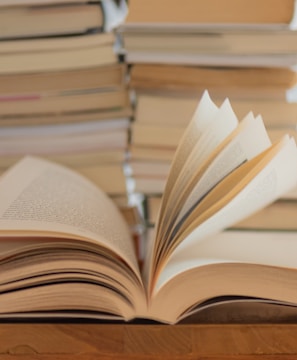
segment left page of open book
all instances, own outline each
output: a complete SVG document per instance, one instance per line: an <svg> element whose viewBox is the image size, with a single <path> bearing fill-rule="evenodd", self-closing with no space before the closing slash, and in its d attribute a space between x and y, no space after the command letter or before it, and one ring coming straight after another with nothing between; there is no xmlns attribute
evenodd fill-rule
<svg viewBox="0 0 297 360"><path fill-rule="evenodd" d="M0 179L0 236L41 236L85 240L104 247L116 253L139 275L139 270L129 230L127 225L116 207L107 195L86 179L70 170L59 165L33 157L26 157L5 173Z"/></svg>
<svg viewBox="0 0 297 360"><path fill-rule="evenodd" d="M129 320L139 313L143 313L146 306L141 276L128 226L116 206L106 194L82 176L67 168L36 157L25 157L0 178L0 263L1 274L0 289L0 316L22 316L95 317L103 318L114 317Z"/></svg>

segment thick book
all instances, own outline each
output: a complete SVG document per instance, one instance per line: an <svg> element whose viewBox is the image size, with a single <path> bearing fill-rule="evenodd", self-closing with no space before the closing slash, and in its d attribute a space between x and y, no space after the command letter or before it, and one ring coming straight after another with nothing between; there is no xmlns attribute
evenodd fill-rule
<svg viewBox="0 0 297 360"><path fill-rule="evenodd" d="M152 133L157 131L153 129L157 127L163 128L170 127L168 135L174 131L170 129L182 128L184 129L195 110L196 105L196 101L193 95L185 96L177 96L177 94L161 93L149 93L137 93L137 105L135 109L135 116L136 140L140 139L141 144L143 141L149 144L157 142L152 139L150 142L149 136L142 141L141 137L144 132L145 127L149 127ZM244 117L253 107L253 113L262 115L266 127L273 128L295 128L297 122L296 120L297 102L292 102L284 100L270 99L263 99L254 97L254 99L237 99L236 97L230 96L229 98L232 103L232 107L239 118ZM215 99L216 104L221 102L217 97ZM166 139L162 145L170 141ZM162 129L160 129L159 136L161 136ZM162 117L157 115L162 113Z"/></svg>
<svg viewBox="0 0 297 360"><path fill-rule="evenodd" d="M112 65L118 63L118 57L114 48L115 40L115 36L113 32L107 33L93 33L89 34L65 37L50 37L42 39L34 38L19 40L11 40L0 42L0 75L16 74L33 73L55 71L75 70L88 68L105 65Z"/></svg>
<svg viewBox="0 0 297 360"><path fill-rule="evenodd" d="M17 32L20 37L25 36L33 30L41 35L45 31L44 27L47 27L56 33L59 31L67 29L68 33L75 30L77 34L83 30L94 30L94 24L97 31L99 23L103 31L111 31L120 25L123 21L127 14L127 7L126 0L37 0L1 0L0 4L1 12L8 9L13 18L11 23L15 24L17 19L14 15L18 15L23 25L23 32ZM80 6L82 10L81 13L74 11L73 15L64 11L64 24L61 23L63 12L67 6L73 11L75 7L79 10ZM39 9L47 24L40 24L36 16ZM10 33L14 33L17 31L8 29L4 27L0 30ZM50 9L61 7L62 11L54 11L50 14ZM99 9L92 8L94 5L100 8L100 14L96 13ZM4 18L4 24L7 24L10 19ZM28 20L32 20L35 24L30 24ZM46 11L48 6L49 13L47 17ZM18 12L23 8L24 12ZM19 24L18 29L22 28ZM90 11L86 10L88 6ZM28 28L24 25L28 24ZM26 15L25 18L21 15ZM53 15L50 20L50 15Z"/></svg>
<svg viewBox="0 0 297 360"><path fill-rule="evenodd" d="M34 6L31 4L26 4L19 6L2 6L0 16L1 29L0 34L0 39L18 38L22 38L69 35L86 33L88 31L102 31L104 24L104 14L100 3L86 3L73 4L69 3L53 4L41 4Z"/></svg>
<svg viewBox="0 0 297 360"><path fill-rule="evenodd" d="M296 32L289 29L274 30L270 29L243 29L239 28L227 29L223 26L219 27L210 26L204 29L190 30L186 28L181 29L177 28L167 30L166 28L141 29L123 29L123 35L124 45L126 52L140 52L144 51L162 54L169 54L173 55L181 53L185 55L196 54L226 54L230 55L243 54L249 55L293 53L297 51L296 39L297 35Z"/></svg>
<svg viewBox="0 0 297 360"><path fill-rule="evenodd" d="M151 26L162 24L176 26L184 24L194 25L205 24L215 24L252 25L257 26L262 25L288 25L293 23L295 11L295 0L220 0L210 0L206 1L202 0L187 0L182 3L178 0L145 0L141 1L135 0L129 0L129 12L127 17L125 26L129 27L142 25Z"/></svg>
<svg viewBox="0 0 297 360"><path fill-rule="evenodd" d="M127 88L123 86L122 87L112 88L98 89L70 90L57 93L50 93L44 94L40 93L26 95L26 94L2 96L0 94L0 118L10 117L33 116L56 114L70 114L88 112L104 111L116 109L121 109L129 107L130 103L129 94Z"/></svg>
<svg viewBox="0 0 297 360"><path fill-rule="evenodd" d="M45 125L65 123L74 123L94 121L102 121L120 118L124 118L131 117L132 113L131 105L127 107L100 109L96 111L88 112L79 112L57 113L29 114L23 114L19 116L18 115L14 116L0 117L0 126L16 126L39 125Z"/></svg>
<svg viewBox="0 0 297 360"><path fill-rule="evenodd" d="M86 3L89 1L87 0L1 0L1 4L0 5L1 7L12 6L36 6L45 5L43 4L50 5L65 4L82 3Z"/></svg>
<svg viewBox="0 0 297 360"><path fill-rule="evenodd" d="M127 70L125 64L121 63L117 63L104 66L103 65L93 66L75 70L69 70L41 72L24 73L16 74L0 74L0 97L18 95L38 94L61 93L67 91L76 91L89 89L108 89L122 86L126 84L126 74Z"/></svg>
<svg viewBox="0 0 297 360"><path fill-rule="evenodd" d="M0 177L0 219L1 275L0 314L4 318L53 317L120 319L128 321L137 318L150 319L166 323L176 323L202 308L216 304L231 296L262 299L271 302L297 304L296 242L294 237L283 239L276 237L257 238L257 234L249 240L221 231L267 205L292 188L297 182L297 150L295 140L286 135L272 145L260 116L254 117L251 112L239 123L227 99L218 109L206 91L189 125L184 134L172 163L164 194L153 240L149 244L143 269L139 268L129 228L113 202L92 183L65 167L34 157L26 157Z"/></svg>
<svg viewBox="0 0 297 360"><path fill-rule="evenodd" d="M124 51L127 55L127 61L145 67L150 67L146 64L151 62L153 67L159 68L167 65L169 69L164 71L156 85L160 85L170 74L170 68L173 72L171 79L175 76L175 84L179 87L187 85L201 87L203 78L193 76L189 79L183 79L180 72L188 73L192 70L193 73L200 71L210 84L219 93L219 83L213 83L211 77L217 72L218 82L224 71L226 76L234 74L237 78L227 80L228 91L232 91L233 80L238 81L238 76L241 70L242 76L238 85L243 85L242 81L246 81L245 76L248 71L244 67L259 66L264 67L263 72L267 71L265 61L271 66L274 62L280 65L296 61L297 41L297 32L290 29L275 30L269 29L241 29L236 27L232 29L210 25L196 31L185 26L182 30L178 28L170 29L133 29L124 31L123 35ZM211 64L219 68L222 64L217 61L217 57L222 60L225 65L240 66L244 69L228 69L210 69L207 67ZM205 70L182 69L182 64L196 64L205 66ZM250 80L256 80L262 86L268 82L266 78L262 84L258 75L263 76L257 68L254 74L250 74ZM280 71L272 67L271 75ZM176 82L179 74L182 79L180 83ZM261 98L261 91L254 89ZM178 71L176 75L173 69L179 67ZM233 88L233 92L235 95L237 90ZM281 88L269 90L279 90L279 96ZM210 79L206 78L209 72ZM253 89L249 89L251 95ZM156 79L157 75L151 77ZM146 77L150 76L149 72ZM149 81L146 86L150 85Z"/></svg>
<svg viewBox="0 0 297 360"><path fill-rule="evenodd" d="M289 67L296 67L297 61L297 57L296 52L286 53L275 53L253 54L249 53L249 55L239 53L239 54L206 53L190 53L186 54L181 52L170 53L149 51L147 50L132 50L128 50L125 56L126 62L129 64L159 64L163 65L167 64L180 66L181 65L189 66L234 67L280 67L284 68Z"/></svg>
<svg viewBox="0 0 297 360"><path fill-rule="evenodd" d="M241 100L251 99L270 100L288 100L292 101L296 100L296 91L297 79L296 72L293 68L280 67L276 68L262 67L222 67L219 65L216 67L182 66L178 66L166 64L161 65L157 64L133 64L130 70L130 86L138 92L147 92L176 94L180 97L185 94L191 96L204 93L203 92L206 87L215 98L223 99L225 97Z"/></svg>

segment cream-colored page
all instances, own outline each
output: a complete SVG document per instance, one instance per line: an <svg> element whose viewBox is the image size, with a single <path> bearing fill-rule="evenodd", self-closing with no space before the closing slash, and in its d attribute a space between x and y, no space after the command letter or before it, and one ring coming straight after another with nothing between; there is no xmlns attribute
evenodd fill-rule
<svg viewBox="0 0 297 360"><path fill-rule="evenodd" d="M274 201L291 188L297 183L297 151L294 139L285 138L283 146L273 159L267 164L244 189L224 207L189 234L173 252L158 279L154 292L156 293L161 286L172 278L194 266L202 262L201 261L199 252L195 252L195 262L186 260L187 255L193 261L193 247L201 241L208 241L208 237L217 233L260 209Z"/></svg>
<svg viewBox="0 0 297 360"><path fill-rule="evenodd" d="M267 232L257 231L224 231L210 237L205 241L191 244L191 253L189 253L189 248L185 248L179 252L177 257L179 261L191 262L193 259L193 265L197 260L197 253L200 259L208 259L208 261L225 261L244 262L267 265L297 268L297 260L296 253L297 249L296 232L288 232L284 234L271 231Z"/></svg>
<svg viewBox="0 0 297 360"><path fill-rule="evenodd" d="M262 118L259 116L255 118L253 116L250 112L247 117L241 121L241 130L231 141L218 155L212 163L208 167L189 195L178 215L176 222L177 223L183 219L183 218L203 196L209 192L217 183L233 170L243 163L251 159L269 147L271 143L266 131Z"/></svg>
<svg viewBox="0 0 297 360"><path fill-rule="evenodd" d="M155 295L150 311L152 318L167 318L170 322L175 321L177 317L187 315L183 312L190 307L213 296L233 294L238 291L237 294L267 297L280 301L296 301L296 271L294 276L293 274L297 266L297 260L295 255L297 250L296 233L290 232L283 234L276 232L243 232L228 231L209 237L207 241L192 244L191 251L185 250L180 252L177 260L185 270L179 276L171 277L172 270L169 265L165 269L168 281L164 282ZM175 298L174 302L168 307L167 302L168 298ZM272 271L274 272L274 276L267 277ZM263 274L266 266L269 272ZM271 267L277 267L272 270Z"/></svg>
<svg viewBox="0 0 297 360"><path fill-rule="evenodd" d="M129 228L115 205L104 193L85 178L62 166L40 159L32 157L26 157L18 163L0 178L0 236L11 236L40 235L74 239L84 239L107 248L115 252L129 264L138 277L140 276Z"/></svg>
<svg viewBox="0 0 297 360"><path fill-rule="evenodd" d="M171 204L175 202L176 196L178 196L180 191L180 178L185 176L182 174L186 173L185 164L192 151L195 146L195 144L206 137L205 133L210 127L214 127L216 116L219 111L216 106L212 102L207 92L205 93L200 102L191 122L186 129L178 147L177 151L172 163L163 195L159 217L156 226L157 231L156 234L156 245L157 253L162 248L162 244L165 243L164 233L167 225L172 213L167 210L173 208ZM203 147L203 154L208 148L209 144L205 144L207 148ZM207 110L209 107L210 111Z"/></svg>
<svg viewBox="0 0 297 360"><path fill-rule="evenodd" d="M175 238L175 248L179 244L193 231L209 220L213 216L218 213L243 191L267 166L277 155L283 148L288 140L288 137L285 137L257 156L236 169L228 176L221 181L209 194L198 203L193 210L185 219L176 233ZM262 190L264 195L268 188L263 186ZM241 211L240 208L237 213Z"/></svg>
<svg viewBox="0 0 297 360"><path fill-rule="evenodd" d="M215 116L209 121L209 125L198 139L191 152L185 160L183 165L168 198L167 207L163 209L165 214L164 219L164 223L160 225L161 229L160 230L159 236L165 239L168 229L172 227L172 222L176 217L180 207L178 205L180 200L186 191L192 191L189 188L190 180L196 172L198 172L202 165L212 153L238 126L238 120L232 109L230 102L226 99Z"/></svg>
<svg viewBox="0 0 297 360"><path fill-rule="evenodd" d="M217 106L212 101L207 91L205 91L202 97L190 123L184 132L174 156L163 194L162 202L160 208L159 214L155 228L155 241L145 260L144 271L144 277L148 283L149 282L154 254L158 247L157 236L159 232L159 224L161 224L165 215L164 213L170 193L181 170L185 161L191 152L195 144L208 124L214 116L218 110Z"/></svg>
<svg viewBox="0 0 297 360"><path fill-rule="evenodd" d="M159 220L161 221L164 214L163 209L165 208L172 189L185 161L191 152L194 146L200 137L203 131L207 126L218 110L217 106L214 104L209 96L208 92L205 92L201 99L194 115L190 123L186 129L181 139L177 149L171 166L166 185L163 196L160 212L160 216Z"/></svg>

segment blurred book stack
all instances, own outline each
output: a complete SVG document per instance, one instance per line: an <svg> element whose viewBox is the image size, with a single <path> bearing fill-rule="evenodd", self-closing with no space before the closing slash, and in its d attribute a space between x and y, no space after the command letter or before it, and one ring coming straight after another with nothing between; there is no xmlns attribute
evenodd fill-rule
<svg viewBox="0 0 297 360"><path fill-rule="evenodd" d="M41 156L68 166L86 176L111 196L123 210L129 219L126 180L123 169L126 158L131 117L132 113L127 83L126 65L120 60L117 35L114 30L121 22L126 13L126 3L122 1L104 0L100 1L72 0L10 0L1 2L0 25L0 173L4 171L24 155L34 155Z"/></svg>
<svg viewBox="0 0 297 360"><path fill-rule="evenodd" d="M262 116L272 141L288 132L296 138L297 110L297 41L295 0L207 0L186 0L182 2L175 0L129 0L129 12L125 22L120 28L120 32L126 61L129 67L130 89L134 96L135 111L130 144L129 174L133 180L133 192L145 194L146 202L147 221L149 225L154 225L169 168L176 147L185 127L191 119L197 106L197 101L206 89L219 107L227 96L239 121L250 111ZM257 216L257 222L248 220L239 227L297 229L293 217L290 224L283 219L288 212L297 214L297 191L287 195L289 199L282 199ZM274 222L272 213L278 218L279 222Z"/></svg>

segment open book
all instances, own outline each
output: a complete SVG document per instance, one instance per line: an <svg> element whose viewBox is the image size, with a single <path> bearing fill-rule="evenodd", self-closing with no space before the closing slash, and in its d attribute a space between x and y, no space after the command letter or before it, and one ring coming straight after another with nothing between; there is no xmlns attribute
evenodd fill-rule
<svg viewBox="0 0 297 360"><path fill-rule="evenodd" d="M129 229L113 202L101 191L83 177L64 167L35 157L26 157L0 177L0 272L0 312L2 317L76 317L131 320L137 318L150 319L166 323L176 323L204 306L217 303L220 299L231 296L265 299L271 302L297 303L296 238L292 237L282 241L281 235L271 233L271 237L255 233L246 239L237 233L221 231L270 203L295 186L297 179L297 153L295 141L287 136L271 144L260 116L250 113L239 123L228 100L218 108L205 92L181 141L172 164L155 230L154 240L149 246L143 272L139 269Z"/></svg>

